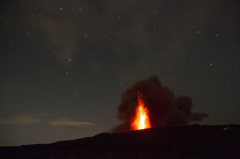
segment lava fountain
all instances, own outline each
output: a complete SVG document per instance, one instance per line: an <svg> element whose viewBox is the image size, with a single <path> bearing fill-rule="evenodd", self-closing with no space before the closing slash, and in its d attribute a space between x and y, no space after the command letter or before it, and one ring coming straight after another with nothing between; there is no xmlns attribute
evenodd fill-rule
<svg viewBox="0 0 240 159"><path fill-rule="evenodd" d="M149 118L148 111L144 103L144 102L141 92L140 94L138 90L138 105L136 109L136 114L131 124L131 130L139 130L149 128L151 128L150 120Z"/></svg>

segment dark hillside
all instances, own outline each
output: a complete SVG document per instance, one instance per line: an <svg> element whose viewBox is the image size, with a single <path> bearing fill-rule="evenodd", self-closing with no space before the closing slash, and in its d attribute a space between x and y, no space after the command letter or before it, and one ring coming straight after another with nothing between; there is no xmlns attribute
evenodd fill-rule
<svg viewBox="0 0 240 159"><path fill-rule="evenodd" d="M240 125L214 126L208 126L190 125L192 126L155 128L118 134L113 134L103 133L92 137L67 141L60 141L55 143L49 144L26 145L17 147L0 147L0 159L6 159L13 158L26 159L35 158L33 159L43 158L47 159L62 158L72 159L77 158L125 158L123 159L132 158L199 158L240 158Z"/></svg>

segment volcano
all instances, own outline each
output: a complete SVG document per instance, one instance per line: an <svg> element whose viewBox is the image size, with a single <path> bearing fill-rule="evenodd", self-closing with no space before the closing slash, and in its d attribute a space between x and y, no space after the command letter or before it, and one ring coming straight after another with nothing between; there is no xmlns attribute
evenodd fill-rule
<svg viewBox="0 0 240 159"><path fill-rule="evenodd" d="M124 133L116 134L103 133L92 137L85 138L68 141L61 141L49 144L44 144L28 145L13 147L0 147L0 159L43 159L61 159L65 158L70 159L74 159L78 158L85 159L100 158L111 159L115 158L122 159L131 159L135 158L148 159L163 158L161 159L192 158L196 159L209 158L217 158L240 159L240 125L234 125L210 126L190 125L189 126L161 127L132 131Z"/></svg>
<svg viewBox="0 0 240 159"><path fill-rule="evenodd" d="M144 80L139 80L134 83L121 92L121 101L117 108L117 117L121 122L117 125L112 128L109 132L114 133L120 133L148 128L164 127L179 126L187 125L193 122L199 121L208 117L208 114L200 112L192 112L193 104L192 98L188 96L184 95L177 95L168 87L163 85L157 76L153 75Z"/></svg>

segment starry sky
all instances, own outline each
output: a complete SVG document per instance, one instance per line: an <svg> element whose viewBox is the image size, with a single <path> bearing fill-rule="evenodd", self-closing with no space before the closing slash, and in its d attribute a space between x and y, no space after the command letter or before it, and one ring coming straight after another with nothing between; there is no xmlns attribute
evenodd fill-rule
<svg viewBox="0 0 240 159"><path fill-rule="evenodd" d="M120 122L116 117L121 92L136 81L145 79L152 75L158 76L162 84L168 87L177 94L183 94L191 97L193 101L193 111L207 113L209 117L196 124L207 125L240 124L240 92L240 5L238 1L230 0L212 0L208 1L188 0L154 0L148 1L126 0L81 0L52 0L48 1L38 0L0 0L0 93L0 146L8 146L55 142L61 140L68 140L92 136L109 130Z"/></svg>

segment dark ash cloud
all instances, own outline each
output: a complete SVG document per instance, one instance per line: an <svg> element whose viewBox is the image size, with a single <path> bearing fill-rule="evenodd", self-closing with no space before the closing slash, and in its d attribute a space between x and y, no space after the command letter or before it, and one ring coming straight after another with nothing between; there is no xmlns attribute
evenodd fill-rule
<svg viewBox="0 0 240 159"><path fill-rule="evenodd" d="M144 97L145 104L149 112L149 116L152 128L156 127L179 126L186 125L193 121L199 121L207 117L208 115L204 113L197 113L199 112L192 113L192 98L184 95L175 95L173 91L172 91L167 87L162 85L159 80L157 76L151 76L145 80L141 80L136 82L128 88L124 90L121 94L121 103L118 107L118 119L124 121L120 124L113 128L110 132L118 133L130 131L130 127L132 120L135 115L135 111L137 106L138 93L139 89Z"/></svg>

